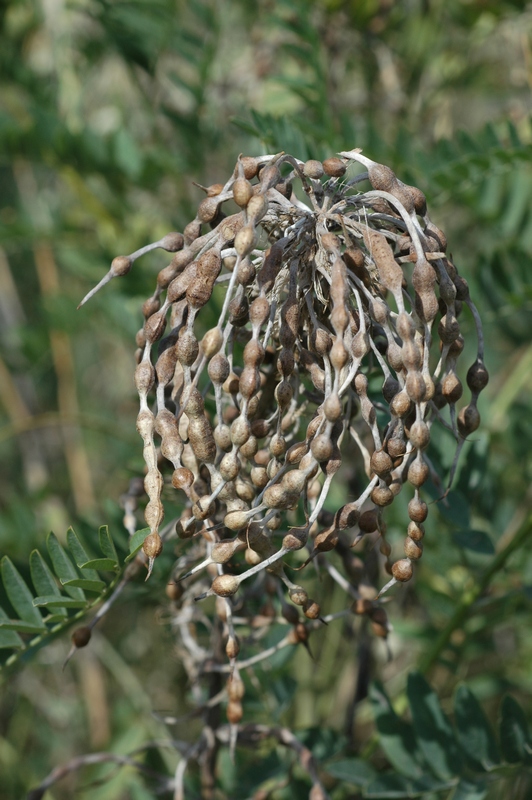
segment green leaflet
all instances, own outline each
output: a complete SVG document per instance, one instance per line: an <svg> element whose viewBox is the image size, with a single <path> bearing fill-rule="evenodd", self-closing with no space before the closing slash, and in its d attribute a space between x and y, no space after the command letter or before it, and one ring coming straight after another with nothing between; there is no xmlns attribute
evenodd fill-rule
<svg viewBox="0 0 532 800"><path fill-rule="evenodd" d="M135 532L129 541L129 546L130 554L125 558L125 563L127 563L134 559L136 555L141 548L147 535L149 534L150 530L149 528L145 528Z"/></svg>
<svg viewBox="0 0 532 800"><path fill-rule="evenodd" d="M5 555L1 564L2 577L5 589L10 602L22 621L33 628L31 632L45 629L44 621L40 613L33 605L33 596L22 577L9 558Z"/></svg>
<svg viewBox="0 0 532 800"><path fill-rule="evenodd" d="M442 710L437 696L420 673L415 672L408 675L407 693L411 709L414 727L419 745L425 757L433 772L441 779L447 780L461 771L462 759L451 725Z"/></svg>
<svg viewBox="0 0 532 800"><path fill-rule="evenodd" d="M50 557L55 571L60 580L65 582L79 578L79 575L67 554L54 534L50 533L47 538L47 545ZM85 600L84 590L70 586L65 588L67 592L73 599Z"/></svg>
<svg viewBox="0 0 532 800"><path fill-rule="evenodd" d="M510 763L520 763L532 764L532 741L530 737L526 717L521 707L512 696L504 696L501 706L501 715L499 724L501 747L504 758Z"/></svg>
<svg viewBox="0 0 532 800"><path fill-rule="evenodd" d="M118 568L119 560L114 544L109 534L108 526L101 526L99 529L99 545L104 556L114 561L116 565L115 569Z"/></svg>
<svg viewBox="0 0 532 800"><path fill-rule="evenodd" d="M457 690L455 697L454 709L458 740L463 753L472 763L476 769L489 770L500 762L499 752L495 737L480 705L470 690L465 686L460 686Z"/></svg>
<svg viewBox="0 0 532 800"><path fill-rule="evenodd" d="M37 595L52 595L58 597L62 597L53 574L40 553L35 549L30 555L30 570L33 584L36 591ZM55 615L65 616L68 614L64 606L55 608Z"/></svg>
<svg viewBox="0 0 532 800"><path fill-rule="evenodd" d="M4 610L0 607L0 649L5 649L20 648L24 646L23 641L18 634L14 631L2 628L3 623L10 622Z"/></svg>
<svg viewBox="0 0 532 800"><path fill-rule="evenodd" d="M384 689L380 683L375 682L370 689L370 694L376 726L379 733L379 741L390 763L401 773L409 777L421 777L426 769L413 727L399 718L393 709Z"/></svg>
<svg viewBox="0 0 532 800"><path fill-rule="evenodd" d="M69 549L77 566L81 569L83 564L89 562L90 558L73 529L69 528L67 532L67 541ZM83 572L84 577L90 580L98 580L98 573L94 570L88 569L84 569Z"/></svg>
<svg viewBox="0 0 532 800"><path fill-rule="evenodd" d="M34 606L38 607L55 608L62 606L69 608L83 608L87 605L87 601L83 599L67 598L63 597L58 599L54 594L49 596L41 596L36 598L33 602Z"/></svg>

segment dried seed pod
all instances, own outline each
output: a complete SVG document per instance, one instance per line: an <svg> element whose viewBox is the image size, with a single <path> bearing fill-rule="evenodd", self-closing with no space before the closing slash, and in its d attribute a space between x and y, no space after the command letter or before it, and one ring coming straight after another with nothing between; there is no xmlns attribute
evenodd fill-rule
<svg viewBox="0 0 532 800"><path fill-rule="evenodd" d="M477 359L473 365L469 369L467 373L467 378L466 378L468 386L472 393L479 394L487 385L489 381L489 374L484 364L481 359Z"/></svg>
<svg viewBox="0 0 532 800"><path fill-rule="evenodd" d="M475 404L472 402L460 411L458 417L458 429L461 436L465 438L479 428L480 420L480 415Z"/></svg>
<svg viewBox="0 0 532 800"><path fill-rule="evenodd" d="M235 594L239 586L239 581L237 577L227 574L219 575L212 581L211 588L212 592L217 595L223 597L227 597Z"/></svg>
<svg viewBox="0 0 532 800"><path fill-rule="evenodd" d="M82 648L88 645L91 639L92 633L91 627L86 626L81 626L74 630L71 637L74 647L78 648Z"/></svg>
<svg viewBox="0 0 532 800"><path fill-rule="evenodd" d="M335 157L331 157L322 162L322 167L324 172L327 176L334 177L341 177L345 174L346 170L346 166L342 160Z"/></svg>
<svg viewBox="0 0 532 800"><path fill-rule="evenodd" d="M392 566L392 575L397 581L406 582L412 578L413 572L412 564L408 558L406 558L395 562Z"/></svg>
<svg viewBox="0 0 532 800"><path fill-rule="evenodd" d="M241 208L245 208L253 195L253 188L250 182L245 178L237 178L233 186L233 197L235 201Z"/></svg>

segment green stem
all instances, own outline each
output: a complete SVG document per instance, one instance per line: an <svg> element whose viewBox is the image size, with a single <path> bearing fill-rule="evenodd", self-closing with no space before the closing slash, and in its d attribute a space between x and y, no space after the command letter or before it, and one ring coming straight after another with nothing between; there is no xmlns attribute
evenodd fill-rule
<svg viewBox="0 0 532 800"><path fill-rule="evenodd" d="M508 544L499 551L489 566L481 575L473 588L466 591L446 626L440 633L433 645L420 659L419 669L423 674L431 668L447 645L454 631L462 626L469 614L471 608L487 588L492 579L505 565L510 556L521 546L532 532L532 515L530 515L518 529Z"/></svg>

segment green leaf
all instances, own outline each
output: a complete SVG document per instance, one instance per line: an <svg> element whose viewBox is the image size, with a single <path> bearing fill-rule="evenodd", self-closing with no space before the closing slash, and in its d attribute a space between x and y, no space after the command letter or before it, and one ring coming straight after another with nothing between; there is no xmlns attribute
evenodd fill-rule
<svg viewBox="0 0 532 800"><path fill-rule="evenodd" d="M81 568L81 565L90 561L90 558L80 541L77 535L72 528L69 528L67 532L67 541L69 549L78 567ZM98 580L99 576L95 570L84 570L84 577L90 580Z"/></svg>
<svg viewBox="0 0 532 800"><path fill-rule="evenodd" d="M447 791L455 785L456 781L441 781L431 776L426 775L420 778L410 780L394 773L382 773L366 787L363 794L364 798L373 798L377 800L395 800L399 798L407 798L411 800L415 798L426 798L429 793Z"/></svg>
<svg viewBox="0 0 532 800"><path fill-rule="evenodd" d="M460 686L456 691L454 706L458 740L462 750L469 760L477 767L488 770L500 763L500 757L495 737L480 705L475 697L466 686Z"/></svg>
<svg viewBox="0 0 532 800"><path fill-rule="evenodd" d="M119 559L115 547L108 530L108 526L101 526L99 529L99 542L102 553L109 559L112 559L118 566Z"/></svg>
<svg viewBox="0 0 532 800"><path fill-rule="evenodd" d="M81 566L82 570L86 568L103 571L115 571L119 569L119 565L117 561L109 558L102 558L98 559L94 559L87 562Z"/></svg>
<svg viewBox="0 0 532 800"><path fill-rule="evenodd" d="M447 495L445 499L439 500L441 494L440 490L427 483L427 488L433 499L438 500L437 507L442 517L457 527L464 528L469 525L470 512L468 501L460 492L453 490Z"/></svg>
<svg viewBox="0 0 532 800"><path fill-rule="evenodd" d="M4 610L0 607L0 645L0 649L7 649L23 647L24 646L24 642L16 632L4 629L1 628L1 624L4 622L10 622Z"/></svg>
<svg viewBox="0 0 532 800"><path fill-rule="evenodd" d="M473 782L462 778L456 788L452 796L452 800L484 800L488 792L488 787L483 781L477 781Z"/></svg>
<svg viewBox="0 0 532 800"><path fill-rule="evenodd" d="M150 533L150 528L145 528L135 532L129 541L129 546L130 554L125 558L125 563L127 563L134 559L136 555L142 547L146 536Z"/></svg>
<svg viewBox="0 0 532 800"><path fill-rule="evenodd" d="M460 773L462 766L462 759L450 723L443 713L437 697L420 673L414 672L408 675L407 692L410 705L416 737L427 762L434 774L443 779L448 779Z"/></svg>
<svg viewBox="0 0 532 800"><path fill-rule="evenodd" d="M469 529L463 529L453 533L452 537L455 543L460 547L480 554L491 555L495 554L495 548L488 534L481 530Z"/></svg>
<svg viewBox="0 0 532 800"><path fill-rule="evenodd" d="M69 598L64 597L58 598L54 595L50 595L48 596L41 596L36 598L33 602L36 607L56 608L62 605L68 608L85 608L88 602L84 599L80 599L68 597Z"/></svg>
<svg viewBox="0 0 532 800"><path fill-rule="evenodd" d="M366 762L358 758L351 758L338 761L331 763L326 766L327 773L339 780L361 787L365 787L375 778L376 774L375 770Z"/></svg>
<svg viewBox="0 0 532 800"><path fill-rule="evenodd" d="M372 703L376 726L379 733L379 742L388 759L397 771L409 777L420 777L423 773L422 765L424 760L417 744L413 727L399 718L393 709L384 689L380 683L376 682L370 687L370 699Z"/></svg>
<svg viewBox="0 0 532 800"><path fill-rule="evenodd" d="M500 735L501 748L503 756L508 763L531 763L532 745L529 734L527 721L524 713L518 702L512 696L505 696L501 704Z"/></svg>
<svg viewBox="0 0 532 800"><path fill-rule="evenodd" d="M54 534L50 533L47 538L47 545L49 553L55 572L61 581L76 580L79 576L75 568L70 559ZM82 589L74 587L66 587L67 592L73 599L85 600L85 596Z"/></svg>
<svg viewBox="0 0 532 800"><path fill-rule="evenodd" d="M0 623L0 629L8 631L15 631L27 634L39 634L44 632L47 630L45 626L42 626L21 620L2 620Z"/></svg>
<svg viewBox="0 0 532 800"><path fill-rule="evenodd" d="M2 576L5 589L10 602L22 621L29 624L38 630L44 630L45 626L41 615L33 605L33 596L22 577L9 558L5 555L1 562Z"/></svg>
<svg viewBox="0 0 532 800"><path fill-rule="evenodd" d="M100 580L92 580L81 578L67 581L62 583L65 586L73 586L78 587L87 591L95 592L100 593L105 589L107 585L104 581Z"/></svg>
<svg viewBox="0 0 532 800"><path fill-rule="evenodd" d="M38 595L54 595L58 597L62 596L57 584L54 576L39 551L35 550L30 554L30 568L33 584ZM58 608L55 613L59 615L67 616L66 608Z"/></svg>

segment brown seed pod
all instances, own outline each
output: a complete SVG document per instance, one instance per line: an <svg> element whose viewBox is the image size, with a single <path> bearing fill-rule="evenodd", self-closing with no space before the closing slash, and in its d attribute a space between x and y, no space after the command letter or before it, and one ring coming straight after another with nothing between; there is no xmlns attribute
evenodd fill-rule
<svg viewBox="0 0 532 800"><path fill-rule="evenodd" d="M377 509L371 509L363 512L360 516L358 524L361 531L365 533L370 533L377 530L379 517Z"/></svg>
<svg viewBox="0 0 532 800"><path fill-rule="evenodd" d="M458 417L458 429L461 436L465 438L479 428L480 420L480 415L475 405L472 402L460 411Z"/></svg>
<svg viewBox="0 0 532 800"><path fill-rule="evenodd" d="M211 588L212 592L221 597L227 597L235 594L239 586L239 581L237 577L227 574L219 575L212 581Z"/></svg>
<svg viewBox="0 0 532 800"><path fill-rule="evenodd" d="M414 540L409 537L405 539L404 549L405 555L409 558L415 560L421 558L423 551L423 544L419 541Z"/></svg>
<svg viewBox="0 0 532 800"><path fill-rule="evenodd" d="M249 201L253 195L253 188L250 182L245 178L237 178L233 186L233 197L235 201L241 208L245 208Z"/></svg>
<svg viewBox="0 0 532 800"><path fill-rule="evenodd" d="M161 554L163 547L162 539L158 533L154 532L147 535L144 541L142 549L145 555L150 559L156 558Z"/></svg>
<svg viewBox="0 0 532 800"><path fill-rule="evenodd" d="M384 485L380 486L376 486L372 491L370 496L372 501L376 506L383 507L391 504L394 500L394 496L390 489L387 486Z"/></svg>
<svg viewBox="0 0 532 800"><path fill-rule="evenodd" d="M303 167L303 174L307 177L313 179L318 179L322 177L324 173L324 168L322 162L315 160L310 160L306 161Z"/></svg>
<svg viewBox="0 0 532 800"><path fill-rule="evenodd" d="M380 477L383 478L389 474L393 467L392 459L389 454L381 450L374 452L371 457L370 466L371 471Z"/></svg>
<svg viewBox="0 0 532 800"><path fill-rule="evenodd" d="M392 575L397 581L406 582L412 578L413 572L412 564L408 558L406 558L395 562L392 566Z"/></svg>
<svg viewBox="0 0 532 800"><path fill-rule="evenodd" d="M468 370L466 379L468 386L472 393L479 394L487 385L489 381L489 374L483 362L478 358L473 365Z"/></svg>
<svg viewBox="0 0 532 800"><path fill-rule="evenodd" d="M428 508L426 503L415 496L408 504L408 511L410 519L416 523L423 523L426 519L428 515Z"/></svg>
<svg viewBox="0 0 532 800"><path fill-rule="evenodd" d="M84 647L88 645L90 641L92 635L92 631L90 627L86 626L81 626L73 631L71 638L74 646L79 649Z"/></svg>
<svg viewBox="0 0 532 800"><path fill-rule="evenodd" d="M342 160L335 157L331 157L322 162L322 167L324 172L327 176L334 177L341 177L345 174L346 170L346 166Z"/></svg>

